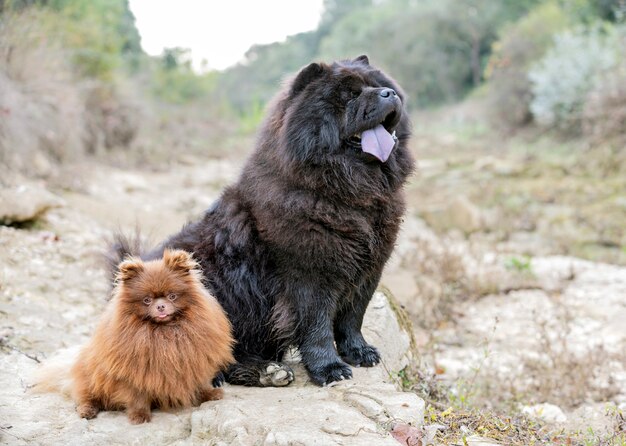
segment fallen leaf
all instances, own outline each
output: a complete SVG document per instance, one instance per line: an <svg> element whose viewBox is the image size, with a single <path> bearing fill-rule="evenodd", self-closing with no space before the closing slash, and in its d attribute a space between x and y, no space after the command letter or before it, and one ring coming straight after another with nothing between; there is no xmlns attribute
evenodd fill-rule
<svg viewBox="0 0 626 446"><path fill-rule="evenodd" d="M423 446L422 440L423 432L419 429L410 425L401 423L397 423L392 426L391 434L396 441L403 445L410 446Z"/></svg>

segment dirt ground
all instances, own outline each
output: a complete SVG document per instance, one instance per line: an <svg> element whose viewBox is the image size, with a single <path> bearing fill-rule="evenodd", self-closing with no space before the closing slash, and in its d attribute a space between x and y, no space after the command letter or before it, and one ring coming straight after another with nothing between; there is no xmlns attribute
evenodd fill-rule
<svg viewBox="0 0 626 446"><path fill-rule="evenodd" d="M518 237L512 244L493 244L485 230L482 237L475 236L490 215L483 210L445 210L428 214L420 204L437 201L426 191L423 179L440 175L446 165L436 158L419 160L421 168L408 188L410 207L396 249L380 284L394 294L410 315L423 368L448 389L450 401L463 405L520 410L573 429L613 430L613 417L606 415L608 407L626 409L626 267L554 254L549 248L519 251L520 247L531 245ZM0 226L0 335L4 354L19 354L28 361L39 361L58 348L83 343L106 300L109 286L98 258L108 235L116 229L132 232L137 225L155 242L178 230L188 220L196 218L216 199L223 187L236 179L242 163L236 160L206 160L189 158L158 169L125 169L95 162L64 166L52 180L38 183L62 199L63 205L50 210L34 222L20 227ZM442 217L456 226L442 230L436 226ZM56 307L48 296L63 296L63 304ZM546 415L545 404L557 406L556 415ZM484 165L493 166L493 159L484 159Z"/></svg>

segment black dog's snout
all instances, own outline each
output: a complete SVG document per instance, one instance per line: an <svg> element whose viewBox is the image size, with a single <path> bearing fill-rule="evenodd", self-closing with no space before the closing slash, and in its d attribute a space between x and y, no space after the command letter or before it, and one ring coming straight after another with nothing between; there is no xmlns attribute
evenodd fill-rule
<svg viewBox="0 0 626 446"><path fill-rule="evenodd" d="M386 98L398 96L394 89L388 88L384 88L379 93L381 97Z"/></svg>

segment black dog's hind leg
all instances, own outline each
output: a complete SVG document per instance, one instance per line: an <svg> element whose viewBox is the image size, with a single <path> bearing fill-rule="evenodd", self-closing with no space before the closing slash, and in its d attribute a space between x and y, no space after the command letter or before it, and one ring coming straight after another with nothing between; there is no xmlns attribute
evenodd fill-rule
<svg viewBox="0 0 626 446"><path fill-rule="evenodd" d="M352 301L347 303L338 310L334 323L334 334L338 352L345 361L354 366L358 366L371 367L377 365L380 361L380 355L376 348L366 342L361 332L362 325L365 312L373 294L379 282L380 274L376 274L365 280L356 291Z"/></svg>
<svg viewBox="0 0 626 446"><path fill-rule="evenodd" d="M226 382L236 385L259 387L280 387L289 385L294 379L294 372L289 366L281 362L271 361L260 359L246 358L245 362L238 362L230 366L225 373Z"/></svg>

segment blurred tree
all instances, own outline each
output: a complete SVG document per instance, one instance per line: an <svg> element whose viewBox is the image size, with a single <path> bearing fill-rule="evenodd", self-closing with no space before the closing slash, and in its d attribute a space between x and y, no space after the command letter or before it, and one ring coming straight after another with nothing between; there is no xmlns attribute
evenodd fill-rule
<svg viewBox="0 0 626 446"><path fill-rule="evenodd" d="M517 22L503 28L500 33L501 37L493 46L491 55L485 70L485 76L488 80L488 97L490 116L494 124L509 130L528 124L533 118L529 107L532 99L531 86L527 73L533 63L542 58L552 44L554 36L568 26L571 21L556 1L542 3Z"/></svg>
<svg viewBox="0 0 626 446"><path fill-rule="evenodd" d="M618 22L623 21L626 17L626 0L560 0L561 7L563 8L578 22L586 24L590 24L599 19L612 22Z"/></svg>
<svg viewBox="0 0 626 446"><path fill-rule="evenodd" d="M187 103L207 98L215 88L218 73L214 72L199 74L195 73L192 67L190 49L175 47L173 48L165 48L153 70L150 79L152 83L152 92L159 98L167 102L176 103Z"/></svg>
<svg viewBox="0 0 626 446"><path fill-rule="evenodd" d="M352 57L361 53L368 53L374 62L393 74L404 87L417 104L423 106L456 100L469 90L482 82L483 69L498 31L504 24L516 19L540 0L532 0L495 2L488 0L454 0L432 1L388 0L357 9L343 16L323 39L320 46L320 56L324 59Z"/></svg>
<svg viewBox="0 0 626 446"><path fill-rule="evenodd" d="M161 57L162 63L163 68L168 71L174 70L178 69L191 70L191 53L189 49L185 48L177 47L171 48L165 48L162 53Z"/></svg>
<svg viewBox="0 0 626 446"><path fill-rule="evenodd" d="M371 0L324 0L324 10L319 27L322 34L326 34L331 29L335 26L335 24L346 16L354 13L362 9L372 7L375 1Z"/></svg>
<svg viewBox="0 0 626 446"><path fill-rule="evenodd" d="M285 76L296 71L301 67L314 59L317 52L319 37L316 32L308 32L294 35L287 38L286 42L252 46L246 53L244 62L226 70L219 78L219 87L215 90L219 100L226 102L237 111L242 112L257 102L263 104L272 97L279 87L282 80Z"/></svg>

